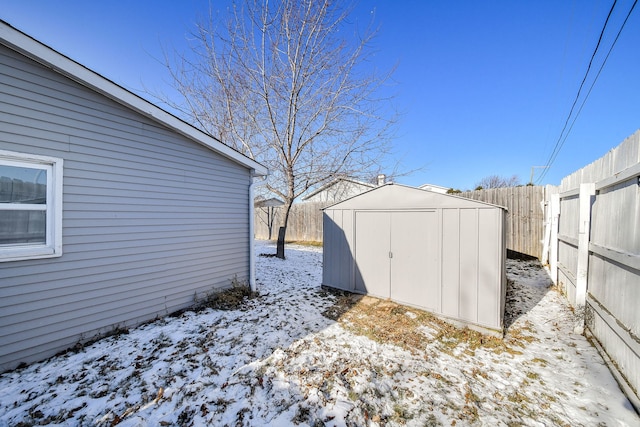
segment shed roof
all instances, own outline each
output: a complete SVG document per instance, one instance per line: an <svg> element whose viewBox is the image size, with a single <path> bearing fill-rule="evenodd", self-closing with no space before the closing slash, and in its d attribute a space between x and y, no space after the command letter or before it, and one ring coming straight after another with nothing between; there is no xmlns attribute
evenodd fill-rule
<svg viewBox="0 0 640 427"><path fill-rule="evenodd" d="M348 199L324 208L325 210L338 209L401 209L440 208L495 208L507 210L501 206L448 194L444 194L393 183L389 183Z"/></svg>
<svg viewBox="0 0 640 427"><path fill-rule="evenodd" d="M105 96L143 115L197 143L251 170L255 176L263 176L269 174L266 167L244 155L211 136L108 79L11 26L5 21L0 19L0 43L17 52L88 88Z"/></svg>

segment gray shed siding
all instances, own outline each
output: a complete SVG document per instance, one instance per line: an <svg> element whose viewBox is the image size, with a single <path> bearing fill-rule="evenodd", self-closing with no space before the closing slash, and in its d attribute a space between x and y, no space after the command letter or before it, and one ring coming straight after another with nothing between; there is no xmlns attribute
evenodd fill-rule
<svg viewBox="0 0 640 427"><path fill-rule="evenodd" d="M131 326L191 305L196 295L229 285L232 278L247 279L249 274L249 199L250 170L71 80L5 47L0 45L0 150L64 158L63 217L63 256L58 258L0 263L0 371L13 368L21 362L29 362L48 357L77 343L120 326Z"/></svg>
<svg viewBox="0 0 640 427"><path fill-rule="evenodd" d="M505 210L499 207L470 200L396 185L387 185L328 208L324 210L324 250L323 285L393 300L403 304L417 307L485 331L502 333L506 290Z"/></svg>

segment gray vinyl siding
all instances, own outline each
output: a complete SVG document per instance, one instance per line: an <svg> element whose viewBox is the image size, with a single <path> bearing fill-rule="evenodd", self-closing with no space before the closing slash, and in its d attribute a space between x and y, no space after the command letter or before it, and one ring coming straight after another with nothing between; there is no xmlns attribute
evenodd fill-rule
<svg viewBox="0 0 640 427"><path fill-rule="evenodd" d="M0 150L64 158L63 183L63 255L59 258L0 263L0 371L13 368L19 363L38 360L117 327L128 327L189 306L197 296L216 288L228 287L234 277L245 281L249 275L249 169L119 104L0 45Z"/></svg>

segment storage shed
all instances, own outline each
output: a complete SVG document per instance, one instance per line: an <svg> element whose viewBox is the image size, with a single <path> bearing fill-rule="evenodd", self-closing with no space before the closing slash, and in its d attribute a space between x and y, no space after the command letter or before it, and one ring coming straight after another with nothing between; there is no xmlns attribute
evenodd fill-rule
<svg viewBox="0 0 640 427"><path fill-rule="evenodd" d="M324 209L323 218L324 259L323 266L323 284L338 289L384 298L425 310L479 330L502 336L506 286L505 209L494 205L458 197L395 184L387 184Z"/></svg>
<svg viewBox="0 0 640 427"><path fill-rule="evenodd" d="M150 103L21 32L0 20L0 372L54 355L60 351L113 330L130 327L189 306L206 293L230 286L234 278L253 283L253 177L267 174L266 168Z"/></svg>

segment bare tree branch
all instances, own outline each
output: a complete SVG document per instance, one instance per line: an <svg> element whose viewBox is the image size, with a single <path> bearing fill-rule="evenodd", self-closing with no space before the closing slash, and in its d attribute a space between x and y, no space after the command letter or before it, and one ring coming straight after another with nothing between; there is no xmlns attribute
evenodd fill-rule
<svg viewBox="0 0 640 427"><path fill-rule="evenodd" d="M514 175L508 178L495 175L491 175L486 177L479 181L476 185L476 189L489 189L507 187L514 187L520 185L520 181L518 176Z"/></svg>
<svg viewBox="0 0 640 427"><path fill-rule="evenodd" d="M266 165L272 171L265 187L285 202L283 224L287 224L289 211L294 200L309 190L338 176L363 176L379 169L391 152L391 135L397 116L391 105L392 97L379 95L385 83L389 81L394 70L383 73L369 67L368 61L373 53L370 45L377 32L371 21L362 33L348 18L353 9L351 5L329 0L247 0L234 3L224 21L210 11L207 22L200 23L193 34L192 51L165 59L176 89L184 97L179 105L174 102L172 106L182 112L205 130L232 147Z"/></svg>

